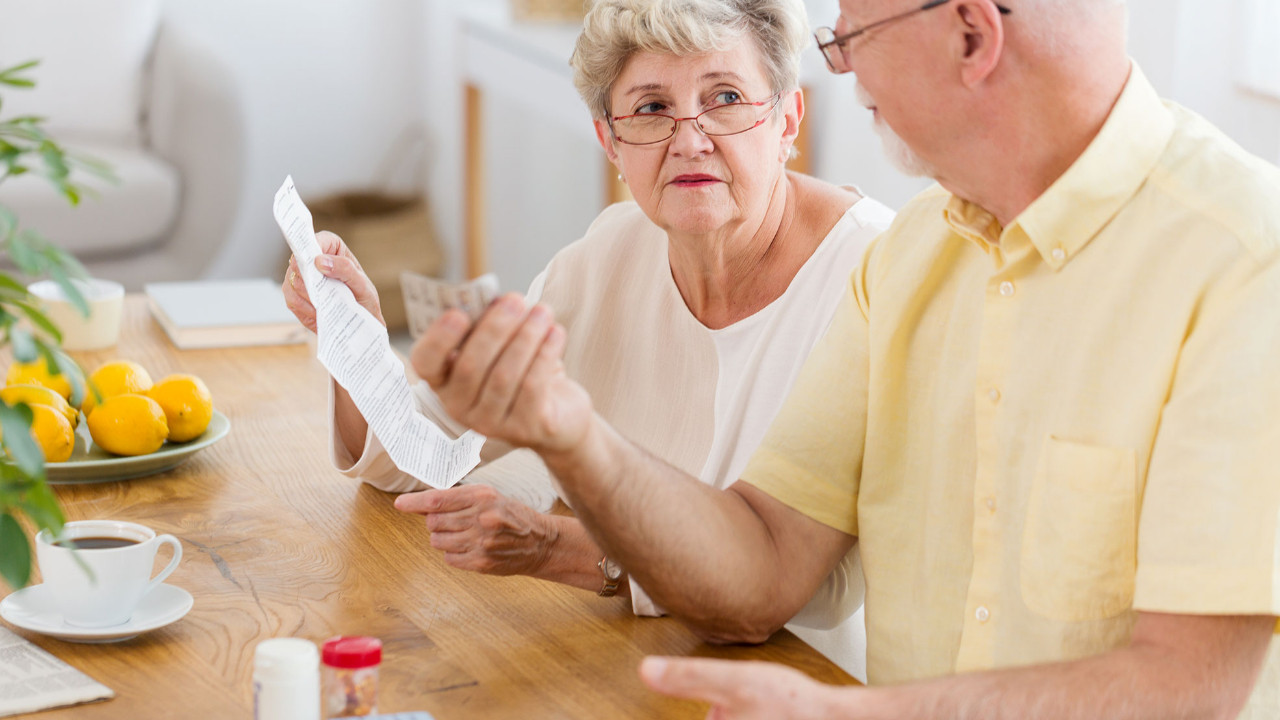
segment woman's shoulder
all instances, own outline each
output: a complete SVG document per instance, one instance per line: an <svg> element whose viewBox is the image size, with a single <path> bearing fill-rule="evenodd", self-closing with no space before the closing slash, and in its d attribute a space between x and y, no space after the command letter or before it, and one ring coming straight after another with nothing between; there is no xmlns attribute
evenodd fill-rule
<svg viewBox="0 0 1280 720"><path fill-rule="evenodd" d="M894 213L884 205L868 197L858 187L836 185L813 177L797 173L789 173L796 196L796 214L810 224L810 232L823 237L842 228L856 232L881 231L891 223Z"/></svg>
<svg viewBox="0 0 1280 720"><path fill-rule="evenodd" d="M666 260L666 237L664 232L650 221L636 203L630 201L612 204L598 215L581 238L557 252L548 268L548 274L586 270L597 272L650 259Z"/></svg>

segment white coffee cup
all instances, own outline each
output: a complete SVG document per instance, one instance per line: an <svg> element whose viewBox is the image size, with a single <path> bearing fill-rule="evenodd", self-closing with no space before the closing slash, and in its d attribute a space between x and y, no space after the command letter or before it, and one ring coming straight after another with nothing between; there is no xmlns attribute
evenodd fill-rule
<svg viewBox="0 0 1280 720"><path fill-rule="evenodd" d="M124 286L114 281L93 278L86 281L72 280L87 302L91 314L86 318L67 297L60 286L52 280L44 280L28 285L28 292L39 299L42 311L62 332L62 348L69 350L94 350L107 348L115 345L119 339L123 310Z"/></svg>
<svg viewBox="0 0 1280 720"><path fill-rule="evenodd" d="M132 522L108 520L66 522L62 535L56 538L46 529L36 536L37 558L47 595L67 625L89 628L110 627L128 622L141 599L176 568L182 556L182 546L176 538L169 534L158 535L148 527ZM123 546L101 549L72 549L61 544L67 541L85 540L92 538L110 538L131 543ZM172 545L173 557L159 574L151 577L157 551L162 544Z"/></svg>

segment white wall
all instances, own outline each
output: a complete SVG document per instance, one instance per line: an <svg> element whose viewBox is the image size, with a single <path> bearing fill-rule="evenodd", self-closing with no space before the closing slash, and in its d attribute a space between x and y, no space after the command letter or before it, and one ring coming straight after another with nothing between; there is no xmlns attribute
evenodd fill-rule
<svg viewBox="0 0 1280 720"><path fill-rule="evenodd" d="M418 0L218 0L167 0L164 19L209 46L228 66L241 86L248 144L246 182L240 189L242 209L225 247L205 275L216 277L282 274L286 248L270 212L274 193L286 174L292 174L304 199L340 189L373 182L405 130L421 133L423 118L422 102L425 62L422 39L423 3Z"/></svg>
<svg viewBox="0 0 1280 720"><path fill-rule="evenodd" d="M439 235L448 252L450 275L461 276L462 200L462 112L455 11L481 6L501 8L506 0L274 0L268 4L251 0L169 0L168 17L218 50L244 84L251 166L233 236L209 274L220 276L275 273L284 246L269 214L270 199L282 176L291 172L306 197L370 182L405 128L425 128L429 156L425 169ZM491 263L507 288L523 288L557 249L580 236L602 203L602 158L586 122L579 132L544 118L534 104L492 96L486 102L487 177ZM1161 93L1209 117L1251 152L1280 163L1280 99L1249 91L1241 84L1242 6L1275 0L1131 0L1131 50ZM812 157L818 175L833 182L857 184L869 194L897 208L926 183L901 176L884 159L867 115L854 102L851 78L827 75L816 52L808 51L806 74L811 86L807 123L822 141ZM808 0L812 23L829 25L836 16L836 0Z"/></svg>

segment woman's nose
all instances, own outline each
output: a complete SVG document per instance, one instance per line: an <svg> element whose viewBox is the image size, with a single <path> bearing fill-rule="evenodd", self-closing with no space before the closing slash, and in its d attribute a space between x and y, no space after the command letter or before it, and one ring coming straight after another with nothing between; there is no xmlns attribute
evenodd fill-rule
<svg viewBox="0 0 1280 720"><path fill-rule="evenodd" d="M701 129L694 118L685 118L678 121L673 138L669 147L669 151L682 156L688 156L712 152L714 148L713 142Z"/></svg>

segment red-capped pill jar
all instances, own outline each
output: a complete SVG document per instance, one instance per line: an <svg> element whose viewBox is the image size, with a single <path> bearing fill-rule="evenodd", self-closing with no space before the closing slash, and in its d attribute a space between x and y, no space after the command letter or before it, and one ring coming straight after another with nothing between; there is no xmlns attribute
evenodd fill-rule
<svg viewBox="0 0 1280 720"><path fill-rule="evenodd" d="M332 638L324 642L322 649L322 683L324 718L331 718L372 715L377 713L379 673L383 644L377 638L358 636Z"/></svg>

